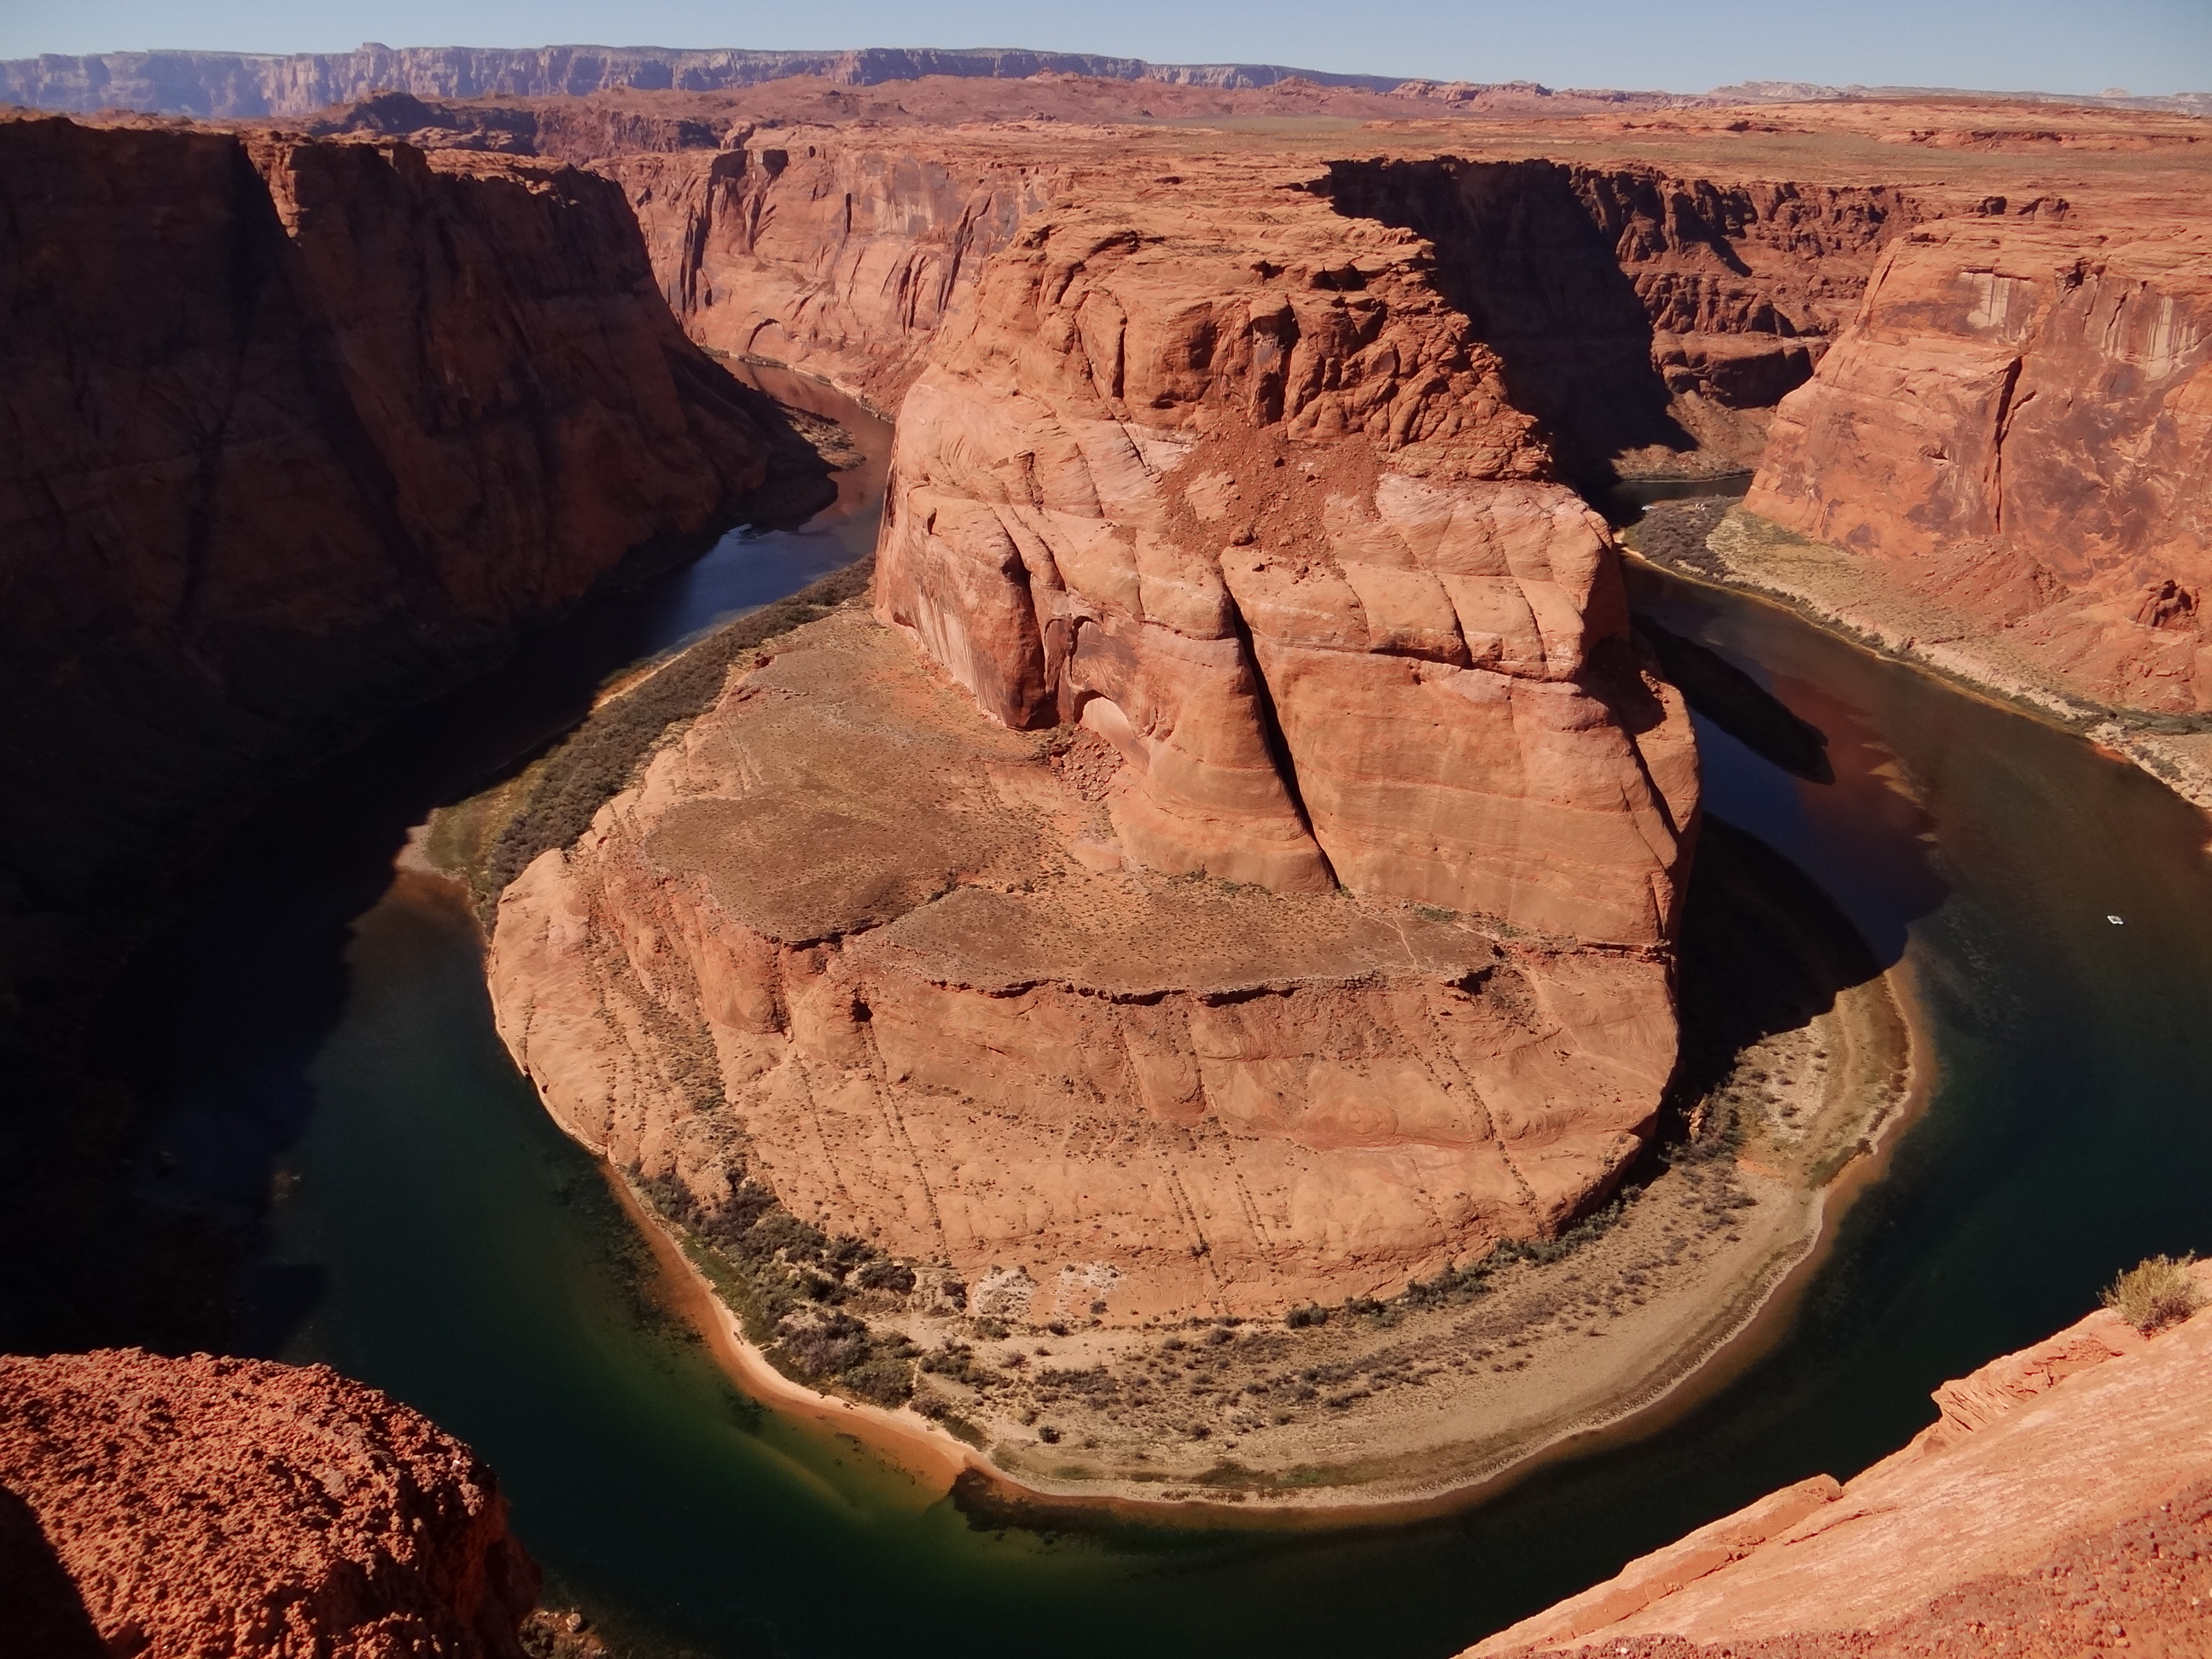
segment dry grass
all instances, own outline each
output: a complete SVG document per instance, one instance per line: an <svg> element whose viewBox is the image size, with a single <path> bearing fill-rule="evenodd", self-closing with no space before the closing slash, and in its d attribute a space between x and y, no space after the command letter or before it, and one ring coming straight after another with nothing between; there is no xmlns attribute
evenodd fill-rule
<svg viewBox="0 0 2212 1659"><path fill-rule="evenodd" d="M2176 1259L2162 1255L2145 1259L2136 1267L2120 1274L2103 1293L2100 1301L2146 1334L2186 1319L2204 1304L2205 1297L2190 1269L2196 1258L2192 1253Z"/></svg>

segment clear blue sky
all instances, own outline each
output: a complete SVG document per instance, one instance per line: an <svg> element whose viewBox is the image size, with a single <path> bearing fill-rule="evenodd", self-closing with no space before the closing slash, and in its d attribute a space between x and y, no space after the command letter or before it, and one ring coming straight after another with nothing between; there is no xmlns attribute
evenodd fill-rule
<svg viewBox="0 0 2212 1659"><path fill-rule="evenodd" d="M2142 94L2212 89L2212 0L1114 0L1057 7L1029 0L811 0L811 3L702 3L701 0L0 0L0 58L161 47L272 52L338 51L372 39L391 45L535 46L552 42L807 48L887 45L1006 45L1180 61L1271 62L1326 70L1473 80L1537 79L1550 84L1695 90L1750 77L2085 92L2120 86Z"/></svg>

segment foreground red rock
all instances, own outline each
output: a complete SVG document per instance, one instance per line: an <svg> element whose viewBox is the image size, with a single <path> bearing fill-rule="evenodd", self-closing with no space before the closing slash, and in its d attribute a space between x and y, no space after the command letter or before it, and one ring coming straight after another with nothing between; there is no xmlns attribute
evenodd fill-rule
<svg viewBox="0 0 2212 1659"><path fill-rule="evenodd" d="M520 1659L518 1626L534 1604L540 1574L507 1530L506 1504L489 1468L421 1415L325 1369L200 1356L179 1359L121 1350L46 1358L0 1357L0 1486L26 1504L105 1650L168 1659L219 1653L229 1659L318 1654L334 1659L381 1659L401 1653L451 1659ZM4 1614L18 1638L33 1609L18 1605ZM48 1625L68 1642L66 1607ZM11 1550L40 1548L35 1540L10 1535Z"/></svg>
<svg viewBox="0 0 2212 1659"><path fill-rule="evenodd" d="M1826 1475L1799 1483L1632 1564L1618 1577L1484 1641L1472 1656L1589 1650L1688 1658L1721 1643L1737 1656L1999 1652L2054 1656L2101 1648L2124 1635L2133 1651L2201 1654L2212 1627L2200 1566L2212 1534L2212 1310L2147 1340L2109 1310L2100 1310L2043 1344L2001 1358L1935 1393L1942 1416L1905 1449L1841 1486ZM2088 1606L2090 1583L2105 1579L2131 1616L2124 1624ZM2198 1267L2199 1285L2212 1289L2212 1266Z"/></svg>

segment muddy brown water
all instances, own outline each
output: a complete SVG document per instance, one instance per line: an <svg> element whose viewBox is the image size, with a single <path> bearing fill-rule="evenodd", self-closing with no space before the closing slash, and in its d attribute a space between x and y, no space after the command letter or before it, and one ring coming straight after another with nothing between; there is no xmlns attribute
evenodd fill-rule
<svg viewBox="0 0 2212 1659"><path fill-rule="evenodd" d="M686 1331L655 1310L647 1257L587 1158L553 1130L494 1036L473 928L449 888L391 868L406 828L577 718L599 674L809 580L872 542L886 434L863 422L872 455L832 514L800 533L732 538L691 571L624 602L393 731L272 810L207 877L192 916L149 955L128 1004L138 1068L167 1106L155 1133L174 1201L258 1224L258 1245L236 1289L240 1347L328 1363L395 1393L475 1443L500 1471L519 1529L563 1596L636 1652L831 1659L862 1655L1443 1656L1775 1486L1821 1470L1848 1477L1932 1419L1931 1387L2077 1318L2115 1269L2150 1251L2212 1248L2212 870L2206 820L2147 778L2068 736L1852 649L1773 608L1638 574L1638 606L1753 677L1827 735L1832 782L1792 778L1701 720L1711 807L1786 855L1836 902L1883 963L1905 960L1923 993L1942 1076L1879 1183L1856 1200L1781 1340L1734 1381L1656 1433L1553 1464L1482 1505L1420 1525L1294 1534L1115 1523L1078 1531L1030 1531L927 1493L853 1444L793 1425L742 1397Z"/></svg>

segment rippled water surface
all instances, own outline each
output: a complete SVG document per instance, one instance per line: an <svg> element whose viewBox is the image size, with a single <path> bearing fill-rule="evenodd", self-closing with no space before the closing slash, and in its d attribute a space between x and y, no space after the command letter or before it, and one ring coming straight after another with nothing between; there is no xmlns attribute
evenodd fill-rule
<svg viewBox="0 0 2212 1659"><path fill-rule="evenodd" d="M1885 1179L1858 1200L1784 1336L1753 1365L1661 1431L1551 1466L1486 1505L1440 1522L1350 1533L1197 1533L1130 1527L1052 1535L976 1522L842 1442L793 1428L747 1402L649 1303L641 1256L589 1159L552 1130L493 1036L472 927L449 889L390 867L404 828L576 712L578 691L542 663L475 688L274 813L167 952L178 966L143 1007L144 1041L173 1104L163 1131L207 1192L244 1206L274 1191L265 1245L240 1290L253 1342L290 1358L320 1358L396 1393L479 1446L501 1473L524 1540L606 1629L657 1650L719 1655L1443 1655L1774 1486L1824 1469L1846 1477L1931 1420L1930 1387L2079 1316L2114 1269L2154 1249L2212 1249L2212 878L2205 820L2146 778L2063 735L1843 647L1777 610L1639 578L1643 608L1748 670L1829 736L1834 782L1798 782L1705 729L1709 802L1808 870L1922 993L1942 1075L1928 1111L1900 1140ZM866 550L882 475L876 459L829 520L799 535L738 539L625 615L626 648L642 655Z"/></svg>

